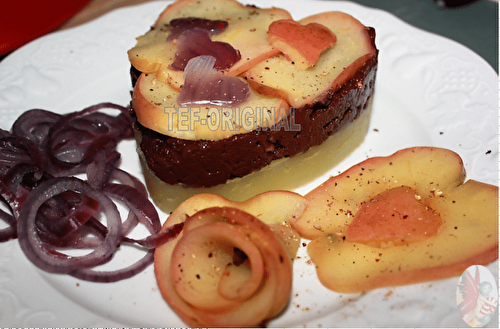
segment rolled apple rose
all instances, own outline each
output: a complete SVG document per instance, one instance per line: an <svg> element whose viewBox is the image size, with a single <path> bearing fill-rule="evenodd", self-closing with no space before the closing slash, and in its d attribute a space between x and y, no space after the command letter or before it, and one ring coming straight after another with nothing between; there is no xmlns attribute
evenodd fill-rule
<svg viewBox="0 0 500 329"><path fill-rule="evenodd" d="M210 207L187 217L182 233L174 240L158 248L155 254L155 272L158 284L163 296L172 308L187 325L194 327L254 327L262 325L268 320L279 314L286 306L290 298L292 283L292 260L277 234L266 224L247 212L233 207Z"/></svg>

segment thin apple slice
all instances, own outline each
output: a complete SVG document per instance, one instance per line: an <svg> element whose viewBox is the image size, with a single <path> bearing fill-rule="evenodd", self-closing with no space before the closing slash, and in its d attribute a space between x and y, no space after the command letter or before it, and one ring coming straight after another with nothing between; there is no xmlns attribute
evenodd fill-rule
<svg viewBox="0 0 500 329"><path fill-rule="evenodd" d="M168 68L175 57L175 42L168 42L169 46L164 44L171 31L169 23L172 19L194 17L215 20L224 20L228 22L228 26L223 32L212 37L214 41L227 42L240 52L242 59L226 71L227 75L236 76L256 63L277 54L279 50L272 48L267 39L267 32L269 24L276 20L283 19L291 19L291 15L285 10L277 8L262 9L251 6L246 6L235 0L206 0L202 1L188 0L179 0L168 6L157 19L150 31L138 38L136 46L128 51L129 59L132 65L142 72L150 73L155 72L162 68L157 78L163 82L168 81L175 87L179 89L182 85L182 74Z"/></svg>
<svg viewBox="0 0 500 329"><path fill-rule="evenodd" d="M411 187L403 186L393 188L383 192L363 203L357 212L347 230L345 236L347 240L378 247L389 245L397 246L420 241L437 234L438 230L442 223L440 215L430 207L421 202L420 197Z"/></svg>
<svg viewBox="0 0 500 329"><path fill-rule="evenodd" d="M290 222L296 218L299 218L307 206L307 200L302 196L296 193L288 191L271 191L258 194L251 198L244 201L232 201L215 194L204 193L193 196L185 201L171 214L167 220L172 225L181 223L189 216L201 210L216 206L221 207L234 207L251 214L270 227L276 234L286 247L291 259L293 259L299 247L300 241L300 237L295 229L291 227ZM163 226L167 229L167 223Z"/></svg>
<svg viewBox="0 0 500 329"><path fill-rule="evenodd" d="M262 96L250 88L250 94L245 102L235 107L229 107L210 105L189 106L181 107L178 102L179 91L175 89L169 84L157 80L155 73L146 74L142 73L138 79L132 95L132 106L139 122L144 126L165 135L181 139L194 140L204 139L209 140L220 140L238 134L247 133L256 129L269 128L276 124L280 119L288 117L290 110L289 105L281 99ZM245 83L243 78L231 77L239 79Z"/></svg>
<svg viewBox="0 0 500 329"><path fill-rule="evenodd" d="M304 70L314 66L322 53L327 49L334 46L336 39L336 35L329 29L323 25L314 22L303 25L293 20L278 20L270 24L268 33L268 37L272 45L283 53L287 59L293 61L295 65Z"/></svg>
<svg viewBox="0 0 500 329"><path fill-rule="evenodd" d="M184 221L186 217L204 209L216 206L223 207L234 207L242 210L254 216L266 224L272 227L276 226L278 235L282 235L282 239L289 240L286 243L292 246L289 253L293 254L297 251L300 240L300 237L294 234L285 234L291 230L280 231L285 227L289 227L291 221L300 217L306 208L308 203L304 197L296 193L288 191L268 191L257 195L244 201L232 201L218 195L205 193L196 195L183 202L169 217L167 221L171 225L178 224ZM163 225L167 228L167 223Z"/></svg>
<svg viewBox="0 0 500 329"><path fill-rule="evenodd" d="M185 201L170 215L164 225L165 230L171 223L184 223L184 229L177 238L157 248L155 252L155 275L163 297L186 324L195 327L217 326L222 327L255 327L275 316L286 306L290 297L292 277L292 261L295 256L280 242L284 237L282 233L273 232L269 225L284 227L291 218L299 216L308 204L303 197L292 192L272 191L254 197L242 202L234 202L213 194L200 194ZM299 238L296 236L288 240L296 240L298 245ZM284 256L287 251L289 257Z"/></svg>
<svg viewBox="0 0 500 329"><path fill-rule="evenodd" d="M284 97L292 107L300 108L307 104L311 104L325 93L338 90L365 62L376 54L376 49L373 44L366 27L350 15L340 12L325 12L302 19L298 23L305 25L312 23L317 23L327 27L336 35L336 44L322 53L314 67L304 70L288 60L283 54L264 60L245 72L246 77L251 85L259 92L277 97Z"/></svg>
<svg viewBox="0 0 500 329"><path fill-rule="evenodd" d="M383 287L403 285L458 276L471 265L487 265L498 258L498 187L470 180L455 189L451 189L440 197L436 197L429 201L432 206L440 212L443 222L438 234L421 241L405 245L386 248L378 248L338 238L326 237L315 239L308 244L308 251L316 266L318 277L327 288L341 293L357 293Z"/></svg>
<svg viewBox="0 0 500 329"><path fill-rule="evenodd" d="M335 291L345 293L357 293L382 287L402 285L446 278L459 275L469 266L475 264L487 265L498 258L498 187L473 180L464 183L465 173L462 160L456 153L445 149L425 147L416 147L399 151L390 156L367 159L338 176L333 177L306 195L308 206L302 216L291 224L301 233L314 238L306 247L316 267L318 277L324 286ZM363 205L381 197L384 193L389 193L393 200L386 200L392 213L403 213L412 214L416 207L413 198L426 208L432 209L430 221L419 226L418 221L406 222L402 219L391 224L397 228L384 226L383 217L377 217L381 225L372 232L368 232L370 224L375 224L377 211L367 220L359 211L366 211ZM386 240L387 234L416 233L416 238L400 243ZM411 194L401 195L401 186L412 186ZM356 234L348 234L351 227ZM432 234L424 234L429 227ZM417 208L417 214L425 211Z"/></svg>
<svg viewBox="0 0 500 329"><path fill-rule="evenodd" d="M150 73L157 72L162 66L166 67L162 71L166 70L168 65L174 61L176 45L171 42L166 42L169 33L169 29L154 29L136 39L136 45L127 52L130 63L138 70L145 73ZM168 78L168 73L166 75Z"/></svg>
<svg viewBox="0 0 500 329"><path fill-rule="evenodd" d="M443 191L458 186L464 182L465 174L462 160L458 154L447 149L426 147L416 147L400 150L389 157L373 157L353 166L341 174L332 177L305 195L309 203L307 211L298 219L292 222L293 227L297 229L303 237L310 239L332 235L343 236L356 214L364 203L383 192L403 185L412 188L424 204L426 200Z"/></svg>

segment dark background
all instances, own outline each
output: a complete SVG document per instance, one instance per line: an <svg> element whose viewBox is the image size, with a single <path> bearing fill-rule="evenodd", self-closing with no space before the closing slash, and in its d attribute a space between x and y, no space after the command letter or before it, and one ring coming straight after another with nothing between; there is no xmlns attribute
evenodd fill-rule
<svg viewBox="0 0 500 329"><path fill-rule="evenodd" d="M441 35L465 45L482 57L498 72L498 53L499 9L497 1L484 0L474 1L465 4L459 5L468 0L443 0L439 1L433 0L355 0L352 1L365 6L382 9L389 12L403 20L421 29ZM442 6L446 2L450 6Z"/></svg>

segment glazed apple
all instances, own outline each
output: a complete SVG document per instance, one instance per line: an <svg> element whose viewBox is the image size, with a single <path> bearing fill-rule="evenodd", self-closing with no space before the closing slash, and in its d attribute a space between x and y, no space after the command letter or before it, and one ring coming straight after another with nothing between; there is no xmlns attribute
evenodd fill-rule
<svg viewBox="0 0 500 329"><path fill-rule="evenodd" d="M201 210L215 206L224 207L234 207L242 210L256 217L277 232L290 239L285 244L292 246L290 250L291 254L295 254L299 246L300 236L297 240L295 230L291 231L287 228L291 228L290 222L300 217L307 205L307 200L302 196L296 193L287 191L270 191L268 192L260 193L245 201L232 201L218 195L205 193L194 196L183 202L169 217L167 221L173 225L183 222L185 216L193 214ZM292 234L284 234L288 232L295 232ZM168 227L166 223L163 227Z"/></svg>
<svg viewBox="0 0 500 329"><path fill-rule="evenodd" d="M214 194L200 194L185 201L170 215L164 225L164 229L174 223L184 223L183 230L177 238L157 248L155 252L155 275L162 295L172 308L187 325L194 327L254 327L259 326L280 313L287 304L290 297L292 280L292 261L299 246L300 237L287 223L293 218L300 216L307 204L306 200L301 196L292 192L273 191L258 195L244 202L233 202Z"/></svg>
<svg viewBox="0 0 500 329"><path fill-rule="evenodd" d="M334 46L325 50L318 59L313 67L305 70L289 60L284 55L276 56L267 59L259 63L244 73L251 86L259 92L270 96L284 98L293 108L300 108L307 104L312 104L314 100L321 99L325 93L337 91L365 62L376 54L376 50L371 41L366 27L350 15L339 12L326 12L306 17L298 22L305 26L312 23L319 24L328 28L336 35L336 42Z"/></svg>
<svg viewBox="0 0 500 329"><path fill-rule="evenodd" d="M407 186L403 186L391 188L369 199L369 201L363 202L348 227L345 234L346 240L365 244L377 247L390 246L397 246L419 241L424 240L429 237L437 234L438 230L442 223L439 213L421 201L421 198L415 190Z"/></svg>
<svg viewBox="0 0 500 329"><path fill-rule="evenodd" d="M235 76L249 68L259 61L277 54L279 50L272 48L267 39L268 25L275 20L284 19L291 19L291 15L285 10L277 8L262 9L251 6L246 6L235 0L214 1L210 0L201 1L181 0L168 6L160 15L150 31L139 37L135 46L128 51L129 60L139 71L147 73L157 72L157 79L163 82L168 82L175 88L180 89L182 85L182 71L172 70L169 66L174 61L176 54L176 40L166 41L172 31L170 22L174 19L193 17L228 22L226 29L212 36L212 41L228 43L241 54L241 60L226 70L226 75Z"/></svg>
<svg viewBox="0 0 500 329"><path fill-rule="evenodd" d="M271 23L269 27L268 37L272 45L283 53L287 59L293 61L295 65L304 70L315 65L321 54L327 49L333 46L336 41L336 36L332 31L323 25L314 22L303 25L293 20L279 20Z"/></svg>
<svg viewBox="0 0 500 329"><path fill-rule="evenodd" d="M240 112L234 111L231 106L201 105L179 105L178 98L181 93L167 83L157 80L155 73L146 74L142 73L136 83L132 97L132 107L135 111L138 121L143 125L162 134L173 137L190 140L204 139L209 140L217 140L241 133L247 133L258 128L270 128L281 119L287 117L290 112L290 107L284 100L260 95L250 88L248 98L236 107ZM239 80L246 85L243 79L238 77L225 77ZM204 79L209 75L204 74Z"/></svg>
<svg viewBox="0 0 500 329"><path fill-rule="evenodd" d="M306 195L308 207L300 218L291 222L301 235L313 240L308 245L308 251L316 266L318 278L330 290L347 293L360 292L386 286L394 286L439 279L460 275L471 264L486 265L498 258L498 187L472 180L465 181L465 173L462 160L456 153L446 149L425 147L416 147L399 151L390 156L367 159L339 175L329 179Z"/></svg>

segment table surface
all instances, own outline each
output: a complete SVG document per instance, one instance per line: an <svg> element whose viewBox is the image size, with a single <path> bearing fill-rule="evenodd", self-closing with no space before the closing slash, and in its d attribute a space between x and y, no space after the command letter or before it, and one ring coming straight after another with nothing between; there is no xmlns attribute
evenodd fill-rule
<svg viewBox="0 0 500 329"><path fill-rule="evenodd" d="M498 49L499 14L498 1L484 0L475 1L466 5L452 8L439 6L436 0L354 0L353 2L370 7L381 9L391 13L408 23L427 31L435 33L456 41L468 47L482 57L498 72ZM60 29L70 28L88 21L116 8L155 0L92 0L86 7L63 25ZM456 2L459 0L448 0L448 2ZM323 0L327 2L336 0ZM246 1L251 5L251 0Z"/></svg>
<svg viewBox="0 0 500 329"><path fill-rule="evenodd" d="M353 0L353 2L366 6L381 9L391 13L410 24L427 31L435 33L456 41L468 47L482 57L498 72L498 61L499 57L498 50L499 15L498 0L375 0ZM159 0L91 0L83 9L57 29L67 29L92 20L116 8L134 5L146 2ZM466 1L474 1L469 4L454 8L439 6L438 2L463 2ZM246 1L251 5L251 0ZM322 0L326 1L336 1L334 0Z"/></svg>

